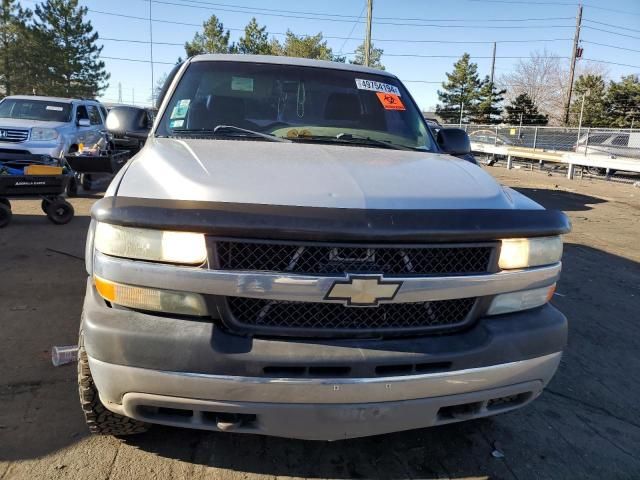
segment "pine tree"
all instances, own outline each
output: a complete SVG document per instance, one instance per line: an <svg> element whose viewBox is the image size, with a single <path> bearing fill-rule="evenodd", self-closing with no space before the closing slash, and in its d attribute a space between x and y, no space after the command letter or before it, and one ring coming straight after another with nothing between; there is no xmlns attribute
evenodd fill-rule
<svg viewBox="0 0 640 480"><path fill-rule="evenodd" d="M515 125L520 124L521 120L523 125L546 125L548 122L548 117L540 113L532 99L526 93L522 93L515 98L511 103L505 107L505 116L503 120L506 124Z"/></svg>
<svg viewBox="0 0 640 480"><path fill-rule="evenodd" d="M466 122L474 111L476 105L480 97L480 91L482 84L478 76L477 69L477 64L471 62L469 54L465 53L454 65L454 69L452 73L447 73L447 81L442 84L443 90L438 90L438 95L441 102L436 108L436 113L448 123L458 123L461 119L461 109L462 111L462 121Z"/></svg>
<svg viewBox="0 0 640 480"><path fill-rule="evenodd" d="M278 55L305 58L325 60L341 62L345 62L345 57L334 55L332 49L327 45L327 41L323 41L322 32L312 36L299 36L288 30L286 36L284 43L280 43L277 39L273 39L271 43L271 47L273 55Z"/></svg>
<svg viewBox="0 0 640 480"><path fill-rule="evenodd" d="M255 17L245 26L244 34L238 42L237 51L244 54L258 54L267 55L272 53L271 48L265 26L260 27Z"/></svg>
<svg viewBox="0 0 640 480"><path fill-rule="evenodd" d="M32 16L32 11L23 9L16 0L2 0L0 4L0 87L4 95L8 95L20 93L29 93L28 85L29 77L25 75L24 65L22 60L28 43L28 38L31 32L27 25Z"/></svg>
<svg viewBox="0 0 640 480"><path fill-rule="evenodd" d="M195 34L193 40L185 43L185 49L187 57L208 53L229 53L234 51L235 46L230 44L230 30L225 31L223 24L216 15L212 15L208 20L203 23L203 32Z"/></svg>
<svg viewBox="0 0 640 480"><path fill-rule="evenodd" d="M620 82L610 82L606 98L606 115L610 119L609 126L626 128L631 127L632 121L634 125L640 124L640 80L638 75L623 76Z"/></svg>
<svg viewBox="0 0 640 480"><path fill-rule="evenodd" d="M96 97L108 86L107 82L110 76L106 71L104 62L99 59L102 47L97 47L98 33L94 31L91 21L85 20L88 8L78 6L78 0L47 0L35 7L35 32L38 36L37 41L39 48L28 53L47 67L47 73L38 78L37 83L40 94L74 97Z"/></svg>
<svg viewBox="0 0 640 480"><path fill-rule="evenodd" d="M570 125L574 126L578 126L580 119L580 113L582 109L582 126L590 127L603 126L609 126L609 119L606 113L606 84L601 75L581 75L575 83L573 99L570 111Z"/></svg>
<svg viewBox="0 0 640 480"><path fill-rule="evenodd" d="M496 124L501 122L502 109L500 106L504 99L503 95L507 92L504 89L500 90L490 80L487 76L482 83L479 93L479 100L472 111L472 115L471 122L481 124Z"/></svg>
<svg viewBox="0 0 640 480"><path fill-rule="evenodd" d="M370 67L375 68L382 70L386 70L384 66L381 62L381 58L383 54L384 50L380 48L375 48L372 43L370 54ZM365 44L364 42L356 48L354 58L349 63L359 65L364 65L364 60Z"/></svg>

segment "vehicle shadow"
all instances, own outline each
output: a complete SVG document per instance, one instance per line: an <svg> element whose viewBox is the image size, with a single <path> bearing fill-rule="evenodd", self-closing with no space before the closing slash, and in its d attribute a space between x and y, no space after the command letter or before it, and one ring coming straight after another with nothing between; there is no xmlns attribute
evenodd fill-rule
<svg viewBox="0 0 640 480"><path fill-rule="evenodd" d="M607 200L600 198L582 194L560 190L538 188L520 188L516 187L514 189L540 204L547 209L552 209L566 211L585 211L593 209L593 205L607 202Z"/></svg>
<svg viewBox="0 0 640 480"><path fill-rule="evenodd" d="M223 478L254 474L322 478L461 478L483 476L494 478L633 478L640 469L640 439L639 408L640 387L634 376L640 369L640 324L636 313L640 310L640 263L583 245L565 244L564 273L553 301L570 319L570 339L558 373L543 395L522 410L482 420L366 438L332 442L312 442L242 434L227 434L154 426L148 433L119 439L89 436L79 407L73 366L53 368L47 353L50 346L74 343L77 333L85 275L81 261L55 254L56 262L48 261L43 244L38 255L12 260L14 255L31 246L29 238L17 250L0 250L0 261L13 273L0 278L0 306L7 351L0 351L0 364L10 367L0 385L0 461L35 460L53 465L61 462L67 472L77 472L79 477L88 476L91 464L115 462L121 471L140 472L143 464L164 472L172 460L188 465L189 471ZM76 253L86 229L85 221L67 228L37 228L32 235L66 231L66 235L79 235ZM50 241L62 241L57 233ZM22 304L30 308L12 310Z"/></svg>

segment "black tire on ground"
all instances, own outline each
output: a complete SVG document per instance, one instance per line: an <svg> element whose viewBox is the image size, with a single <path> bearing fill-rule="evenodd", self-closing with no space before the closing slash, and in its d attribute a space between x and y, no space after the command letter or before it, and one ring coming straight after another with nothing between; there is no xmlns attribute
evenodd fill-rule
<svg viewBox="0 0 640 480"><path fill-rule="evenodd" d="M106 435L128 435L142 433L148 430L149 424L117 414L105 408L101 401L96 387L93 381L84 344L83 333L81 329L79 336L77 370L78 368L78 384L80 401L87 425L91 433Z"/></svg>
<svg viewBox="0 0 640 480"><path fill-rule="evenodd" d="M92 178L90 174L82 174L80 178L80 182L83 189L87 191L91 190L92 182Z"/></svg>
<svg viewBox="0 0 640 480"><path fill-rule="evenodd" d="M74 209L72 205L64 199L59 197L48 204L45 211L49 220L55 224L61 225L69 223L74 216Z"/></svg>
<svg viewBox="0 0 640 480"><path fill-rule="evenodd" d="M10 208L5 204L4 203L0 203L0 228L2 228L6 226L11 222L12 216L12 212Z"/></svg>
<svg viewBox="0 0 640 480"><path fill-rule="evenodd" d="M9 199L2 197L0 197L0 204L6 205L9 209L11 209L11 205Z"/></svg>
<svg viewBox="0 0 640 480"><path fill-rule="evenodd" d="M66 192L69 197L77 197L78 191L78 182L75 176L75 174L70 180L67 186Z"/></svg>

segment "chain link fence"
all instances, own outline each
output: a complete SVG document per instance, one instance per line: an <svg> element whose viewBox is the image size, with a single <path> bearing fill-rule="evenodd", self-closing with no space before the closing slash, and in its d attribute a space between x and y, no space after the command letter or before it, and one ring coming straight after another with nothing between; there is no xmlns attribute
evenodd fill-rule
<svg viewBox="0 0 640 480"><path fill-rule="evenodd" d="M601 155L611 158L631 158L640 160L640 129L588 128L543 127L527 126L463 125L451 124L444 127L464 128L469 135L472 142L501 146L508 146L540 149L545 151L574 152L586 155Z"/></svg>

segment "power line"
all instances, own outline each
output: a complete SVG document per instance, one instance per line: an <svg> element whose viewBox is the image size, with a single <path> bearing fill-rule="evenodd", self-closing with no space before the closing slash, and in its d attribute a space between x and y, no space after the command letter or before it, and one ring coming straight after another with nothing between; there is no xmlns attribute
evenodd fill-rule
<svg viewBox="0 0 640 480"><path fill-rule="evenodd" d="M598 31L611 34L614 35L640 40L640 37L612 31L595 27L590 26L585 24L582 28Z"/></svg>
<svg viewBox="0 0 640 480"><path fill-rule="evenodd" d="M215 11L222 11L236 13L243 13L247 14L254 13L258 13L265 16L271 16L283 18L288 18L310 20L318 21L319 20L331 22L353 23L353 19L337 18L329 18L311 17L304 15L294 15L286 14L266 13L247 10L247 11L224 8L215 8ZM487 28L487 25L452 25L448 24L444 25L429 23L402 23L376 20L376 24L381 25L386 25L412 27L447 28ZM573 28L565 25L538 25L534 26L530 25L508 26L498 25L491 28L508 29L537 28ZM208 7L196 5L191 5L183 3L178 3L162 0L153 0L155 3L164 5L186 7L214 11L213 7Z"/></svg>
<svg viewBox="0 0 640 480"><path fill-rule="evenodd" d="M629 31L634 32L640 33L640 29L634 29L618 25L602 22L597 21L593 20L585 19L586 22L602 25L606 26L620 29Z"/></svg>
<svg viewBox="0 0 640 480"><path fill-rule="evenodd" d="M622 10L608 8L606 7L595 6L595 5L585 3L584 5L588 8L598 9L601 10L605 11L609 11L617 13L627 14L640 16L640 12L634 12Z"/></svg>
<svg viewBox="0 0 640 480"><path fill-rule="evenodd" d="M539 1L530 1L500 0L467 0L469 1L481 3L496 3L507 4L530 5L543 5L566 6L574 6L578 4L574 2L561 2Z"/></svg>
<svg viewBox="0 0 640 480"><path fill-rule="evenodd" d="M228 4L197 0L180 0L182 6L196 6L191 4L207 5L210 6L239 8L247 11L241 13L258 13L262 11L282 13L334 17L360 20L361 16L338 14L326 12L314 12L295 10L272 9L261 7L248 7L235 4ZM539 17L535 18L514 18L460 19L429 19L430 22L462 22L469 21L506 22L543 21L566 20L570 20L574 17ZM376 16L376 20L389 20L402 21L423 22L425 18L390 17ZM141 0L147 2L151 0ZM364 20L359 22L364 24Z"/></svg>
<svg viewBox="0 0 640 480"><path fill-rule="evenodd" d="M345 38L343 43L338 53L341 54L348 40L350 40L354 32L356 27L358 26L360 18L361 18L367 6L365 2L358 18L354 23L349 34L347 38Z"/></svg>
<svg viewBox="0 0 640 480"><path fill-rule="evenodd" d="M585 40L581 40L582 43L591 44L605 47L623 50L629 51L636 52L640 53L640 50L617 46L616 45L604 44Z"/></svg>

